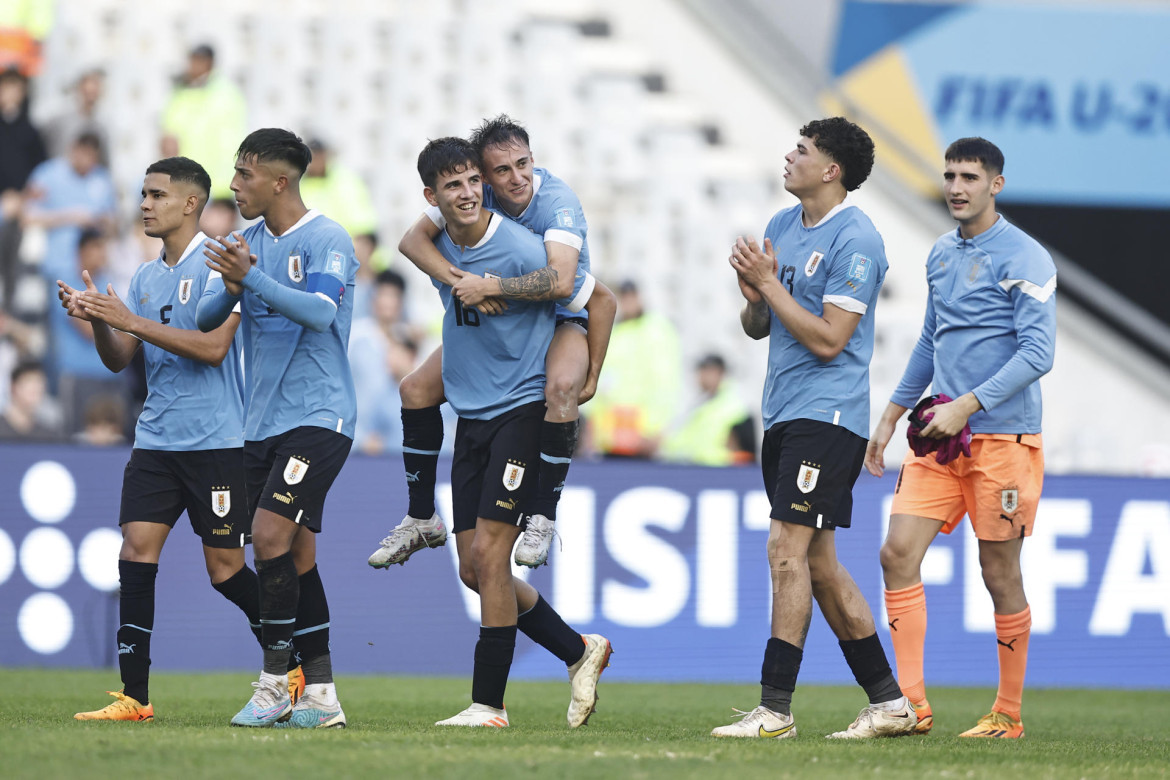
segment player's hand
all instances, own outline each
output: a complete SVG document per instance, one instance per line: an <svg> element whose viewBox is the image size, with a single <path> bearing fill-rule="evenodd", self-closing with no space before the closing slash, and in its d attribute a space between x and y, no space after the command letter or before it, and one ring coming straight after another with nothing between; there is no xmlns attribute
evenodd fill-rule
<svg viewBox="0 0 1170 780"><path fill-rule="evenodd" d="M80 294L87 291L98 292L97 288L87 270L83 270L81 275L85 290L79 291L66 284L61 280L56 280L59 288L58 296L62 306L70 316L83 321L92 321L91 317L80 306Z"/></svg>
<svg viewBox="0 0 1170 780"><path fill-rule="evenodd" d="M896 420L887 420L884 416L879 421L867 445L864 460L864 466L874 477L881 477L884 473L884 451L892 437L896 427Z"/></svg>
<svg viewBox="0 0 1170 780"><path fill-rule="evenodd" d="M597 391L598 377L591 374L587 377L578 397L578 406L583 405L594 397Z"/></svg>
<svg viewBox="0 0 1170 780"><path fill-rule="evenodd" d="M759 291L746 282L743 277L737 271L736 278L741 294L749 304L758 304L763 302L763 298Z"/></svg>
<svg viewBox="0 0 1170 780"><path fill-rule="evenodd" d="M933 416L923 430L921 435L928 438L941 439L956 435L962 431L967 422L969 417L975 410L968 407L965 396L957 400L933 406L927 412Z"/></svg>
<svg viewBox="0 0 1170 780"><path fill-rule="evenodd" d="M502 299L494 297L488 297L473 307L481 313L488 315L495 315L503 313L508 307L507 302Z"/></svg>
<svg viewBox="0 0 1170 780"><path fill-rule="evenodd" d="M778 282L777 272L778 266L770 239L765 239L764 248L760 247L752 237L745 238L740 236L733 247L729 262L743 280L758 291L770 284Z"/></svg>
<svg viewBox="0 0 1170 780"><path fill-rule="evenodd" d="M95 290L88 290L80 295L80 306L92 320L99 320L116 329L126 331L131 327L133 315L117 295L112 285L107 285L107 292L103 294Z"/></svg>
<svg viewBox="0 0 1170 780"><path fill-rule="evenodd" d="M452 289L452 293L466 307L472 307L482 303L485 299L499 294L499 283L495 280L486 278L473 274L463 273Z"/></svg>
<svg viewBox="0 0 1170 780"><path fill-rule="evenodd" d="M226 286L229 281L239 285L255 261L254 256L250 252L250 248L239 231L231 233L236 242L218 235L214 241L204 242L204 254L207 266L222 275Z"/></svg>

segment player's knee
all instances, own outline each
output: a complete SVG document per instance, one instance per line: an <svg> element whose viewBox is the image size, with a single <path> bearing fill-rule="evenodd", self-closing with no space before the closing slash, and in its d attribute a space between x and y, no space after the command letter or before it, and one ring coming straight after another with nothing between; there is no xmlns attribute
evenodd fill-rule
<svg viewBox="0 0 1170 780"><path fill-rule="evenodd" d="M577 400L584 383L577 378L563 373L558 374L550 374L547 379L545 389L545 397L550 408L559 409L570 411L577 406Z"/></svg>
<svg viewBox="0 0 1170 780"><path fill-rule="evenodd" d="M479 587L478 580L474 566L471 560L459 563L459 578L466 587L474 592L479 592Z"/></svg>
<svg viewBox="0 0 1170 780"><path fill-rule="evenodd" d="M811 585L814 591L829 589L835 587L839 565L836 560L828 561L815 558L809 558L809 569Z"/></svg>
<svg viewBox="0 0 1170 780"><path fill-rule="evenodd" d="M908 564L908 557L907 552L896 544L887 539L883 544L880 550L879 557L880 563L884 572L901 572Z"/></svg>
<svg viewBox="0 0 1170 780"><path fill-rule="evenodd" d="M436 405L442 401L442 391L431 386L430 377L420 371L414 371L402 379L399 387L402 404L405 408L418 409Z"/></svg>

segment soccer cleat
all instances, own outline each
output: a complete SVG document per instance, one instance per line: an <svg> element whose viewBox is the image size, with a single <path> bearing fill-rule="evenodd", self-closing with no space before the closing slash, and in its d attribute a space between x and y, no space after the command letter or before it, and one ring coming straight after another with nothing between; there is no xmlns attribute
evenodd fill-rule
<svg viewBox="0 0 1170 780"><path fill-rule="evenodd" d="M503 728L510 726L505 708L497 709L480 703L472 703L467 709L450 718L436 722L436 726L488 727Z"/></svg>
<svg viewBox="0 0 1170 780"><path fill-rule="evenodd" d="M830 739L863 739L904 736L913 733L917 720L914 708L904 696L901 708L891 711L881 709L874 705L870 705L863 709L852 724L846 730L826 735Z"/></svg>
<svg viewBox="0 0 1170 780"><path fill-rule="evenodd" d="M609 666L609 660L613 651L610 643L605 637L595 634L581 635L586 647L583 657L568 668L568 672L572 696L567 715L569 728L576 728L585 724L596 708L596 703L599 697L596 690L599 678L605 668Z"/></svg>
<svg viewBox="0 0 1170 780"><path fill-rule="evenodd" d="M304 729L321 728L346 728L346 718L331 684L315 684L306 688L303 695L292 709L289 719L274 724L278 728L300 728Z"/></svg>
<svg viewBox="0 0 1170 780"><path fill-rule="evenodd" d="M302 667L298 666L288 672L288 688L290 700L294 708L304 693L306 685Z"/></svg>
<svg viewBox="0 0 1170 780"><path fill-rule="evenodd" d="M537 514L529 516L525 529L517 545L514 556L515 564L535 568L546 564L552 540L555 534L554 522L543 515Z"/></svg>
<svg viewBox="0 0 1170 780"><path fill-rule="evenodd" d="M910 704L914 709L917 716L917 723L914 729L914 733L922 735L928 734L931 730L933 725L933 719L931 707L929 702L925 701L920 705Z"/></svg>
<svg viewBox="0 0 1170 780"><path fill-rule="evenodd" d="M1024 737L1024 728L1021 720L1017 720L1002 712L993 711L980 719L975 727L964 732L958 736L963 737L1019 739Z"/></svg>
<svg viewBox="0 0 1170 780"><path fill-rule="evenodd" d="M121 692L108 691L116 700L108 705L96 711L82 712L76 713L73 717L78 720L150 721L154 721L153 704L143 704Z"/></svg>
<svg viewBox="0 0 1170 780"><path fill-rule="evenodd" d="M749 712L733 710L741 716L739 720L731 724L713 729L711 733L712 737L753 738L765 738L774 739L793 738L797 736L794 719L791 714L783 715L775 712L761 705Z"/></svg>
<svg viewBox="0 0 1170 780"><path fill-rule="evenodd" d="M430 520L421 521L407 515L380 543L380 547L368 559L368 564L375 568L386 568L395 564L404 564L413 553L425 548L445 546L447 538L447 531L441 519L436 513Z"/></svg>
<svg viewBox="0 0 1170 780"><path fill-rule="evenodd" d="M253 727L272 727L279 721L286 718L292 710L292 704L289 697L288 684L285 676L262 673L258 682L251 683L255 690L253 695L240 712L233 716L230 722L232 726Z"/></svg>

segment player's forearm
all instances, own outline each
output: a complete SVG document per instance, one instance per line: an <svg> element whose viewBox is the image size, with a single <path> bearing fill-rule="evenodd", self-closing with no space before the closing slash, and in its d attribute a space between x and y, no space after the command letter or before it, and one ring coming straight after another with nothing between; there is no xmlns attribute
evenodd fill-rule
<svg viewBox="0 0 1170 780"><path fill-rule="evenodd" d="M763 339L770 334L770 311L767 305L763 301L756 303L746 302L740 314L741 325L746 335L755 340Z"/></svg>
<svg viewBox="0 0 1170 780"><path fill-rule="evenodd" d="M239 296L234 296L221 287L218 291L206 294L200 299L196 312L196 324L200 331L205 332L213 331L225 322L240 299Z"/></svg>
<svg viewBox="0 0 1170 780"><path fill-rule="evenodd" d="M555 301L572 294L571 282L567 290L559 281L559 274L556 269L546 266L519 277L506 278L497 280L500 293L491 293L507 299L531 301Z"/></svg>
<svg viewBox="0 0 1170 780"><path fill-rule="evenodd" d="M429 220L424 216L404 234L398 245L398 250L419 269L435 280L452 287L457 283L458 277L451 273L450 265L434 245L433 240L420 225L421 220Z"/></svg>
<svg viewBox="0 0 1170 780"><path fill-rule="evenodd" d="M138 341L131 335L112 328L105 323L95 319L92 323L93 328L94 344L99 356L106 368L115 373L122 371L131 361L139 345Z"/></svg>
<svg viewBox="0 0 1170 780"><path fill-rule="evenodd" d="M588 375L595 387L606 355L616 315L616 297L610 289L600 282L596 282L593 293L585 307L589 313L589 322L587 330L587 347L589 359Z"/></svg>
<svg viewBox="0 0 1170 780"><path fill-rule="evenodd" d="M222 326L210 332L205 332L172 327L135 315L126 331L141 340L150 343L178 356L219 367L229 350L235 328L230 326Z"/></svg>
<svg viewBox="0 0 1170 780"><path fill-rule="evenodd" d="M890 401L883 412L879 421L879 425L888 425L892 427L896 426L897 421L908 411L909 407Z"/></svg>
<svg viewBox="0 0 1170 780"><path fill-rule="evenodd" d="M337 310L337 305L322 293L303 291L283 286L274 279L253 266L244 277L242 285L272 309L300 325L316 332L324 332L331 325Z"/></svg>
<svg viewBox="0 0 1170 780"><path fill-rule="evenodd" d="M842 335L825 317L816 315L799 304L777 280L774 284L770 284L760 291L765 301L789 333L815 357L823 362L827 362L837 357L848 342L848 335L842 341Z"/></svg>

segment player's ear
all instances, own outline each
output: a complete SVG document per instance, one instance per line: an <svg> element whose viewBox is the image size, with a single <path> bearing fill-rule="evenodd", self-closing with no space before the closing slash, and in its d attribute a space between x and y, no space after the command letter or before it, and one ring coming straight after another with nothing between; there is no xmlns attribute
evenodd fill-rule
<svg viewBox="0 0 1170 780"><path fill-rule="evenodd" d="M991 192L992 196L999 194L1002 190L1005 184L1005 179L1002 174L998 174L992 179L991 186Z"/></svg>
<svg viewBox="0 0 1170 780"><path fill-rule="evenodd" d="M282 173L277 175L274 181L274 193L279 194L285 191L289 186L290 180L287 174Z"/></svg>
<svg viewBox="0 0 1170 780"><path fill-rule="evenodd" d="M840 178L842 170L839 164L835 162L830 162L823 175L823 180L825 183L829 183Z"/></svg>
<svg viewBox="0 0 1170 780"><path fill-rule="evenodd" d="M430 186L425 186L423 193L424 197L431 206L439 206L435 191Z"/></svg>
<svg viewBox="0 0 1170 780"><path fill-rule="evenodd" d="M186 198L183 212L185 216L200 211L200 199L198 195L194 193L190 193Z"/></svg>

